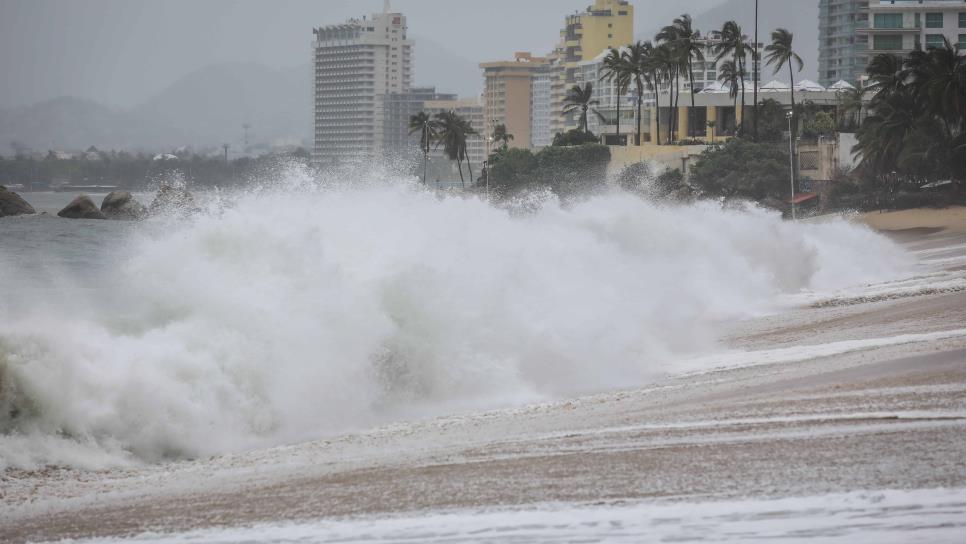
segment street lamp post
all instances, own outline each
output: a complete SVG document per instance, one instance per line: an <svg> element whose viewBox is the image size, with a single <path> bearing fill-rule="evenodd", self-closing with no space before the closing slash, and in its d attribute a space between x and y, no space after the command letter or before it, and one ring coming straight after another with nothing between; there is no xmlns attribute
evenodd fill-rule
<svg viewBox="0 0 966 544"><path fill-rule="evenodd" d="M792 219L796 220L795 187L794 151L794 136L792 133L792 125L794 114L791 110L787 114L789 130L789 159L790 167L791 209Z"/></svg>

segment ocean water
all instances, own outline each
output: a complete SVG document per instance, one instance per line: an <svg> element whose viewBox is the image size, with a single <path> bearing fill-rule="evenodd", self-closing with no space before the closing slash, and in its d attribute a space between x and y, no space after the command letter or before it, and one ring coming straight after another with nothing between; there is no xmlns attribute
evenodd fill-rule
<svg viewBox="0 0 966 544"><path fill-rule="evenodd" d="M695 371L695 361L717 351L723 323L777 311L787 297L840 293L908 276L914 259L884 237L842 220L812 224L787 222L762 209L724 210L715 203L665 208L618 192L564 207L547 195L533 195L502 209L473 198L441 197L408 180L359 179L350 184L319 184L295 169L278 182L241 193L204 195L204 211L192 216L157 217L139 223L66 220L49 215L0 219L0 466L31 467L50 463L92 468L202 456L300 441L388 422L643 385L670 374ZM70 195L28 195L38 209L56 211Z"/></svg>

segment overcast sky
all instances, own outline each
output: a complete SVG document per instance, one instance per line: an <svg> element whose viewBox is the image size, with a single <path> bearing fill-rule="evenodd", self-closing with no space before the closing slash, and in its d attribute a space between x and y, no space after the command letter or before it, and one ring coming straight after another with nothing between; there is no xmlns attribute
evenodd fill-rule
<svg viewBox="0 0 966 544"><path fill-rule="evenodd" d="M342 22L346 18L382 10L381 0L0 0L0 107L23 105L63 95L86 97L116 108L128 108L159 92L181 76L209 64L222 61L254 61L274 67L292 67L308 63L313 26ZM411 35L428 37L454 54L473 62L505 58L520 50L547 52L555 42L564 15L586 7L592 0L393 0L393 9L407 14ZM682 12L697 13L719 4L725 0L636 0L636 31L641 32L660 26ZM417 83L431 83L421 78L417 59Z"/></svg>

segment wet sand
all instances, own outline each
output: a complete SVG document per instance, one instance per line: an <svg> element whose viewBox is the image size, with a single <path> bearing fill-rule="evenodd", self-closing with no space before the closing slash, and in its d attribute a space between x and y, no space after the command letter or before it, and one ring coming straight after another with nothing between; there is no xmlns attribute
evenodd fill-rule
<svg viewBox="0 0 966 544"><path fill-rule="evenodd" d="M14 542L135 534L150 530L166 532L259 523L462 508L517 507L549 502L588 503L649 499L692 501L810 496L859 490L966 488L966 292L949 291L799 308L781 315L732 325L726 342L733 348L760 351L939 333L934 339L885 344L795 361L748 365L666 378L650 387L524 407L415 422L300 445L136 469L95 472L61 469L28 472L8 471L0 476L0 542ZM942 258L963 255L966 235L947 230L916 233L904 242L912 249Z"/></svg>
<svg viewBox="0 0 966 544"><path fill-rule="evenodd" d="M947 232L966 232L966 207L955 206L943 209L922 208L896 211L872 212L861 214L858 219L876 230L884 231L911 231L911 233L928 233L937 229L941 229Z"/></svg>

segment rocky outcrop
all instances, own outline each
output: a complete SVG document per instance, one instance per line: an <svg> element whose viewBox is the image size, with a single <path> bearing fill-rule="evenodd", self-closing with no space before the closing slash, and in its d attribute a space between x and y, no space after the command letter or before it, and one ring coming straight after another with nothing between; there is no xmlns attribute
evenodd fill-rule
<svg viewBox="0 0 966 544"><path fill-rule="evenodd" d="M150 214L179 213L189 213L195 210L195 202L192 194L182 187L178 187L167 185L162 185L149 208Z"/></svg>
<svg viewBox="0 0 966 544"><path fill-rule="evenodd" d="M75 198L64 208L58 214L59 217L73 219L108 219L101 211L90 197L86 195L80 195Z"/></svg>
<svg viewBox="0 0 966 544"><path fill-rule="evenodd" d="M109 219L126 220L132 220L142 218L146 213L146 208L134 198L130 192L124 191L113 191L106 196L103 201L100 208L101 212Z"/></svg>
<svg viewBox="0 0 966 544"><path fill-rule="evenodd" d="M0 217L21 215L34 214L36 213L35 209L21 197L16 193L9 191L4 187L0 185Z"/></svg>

